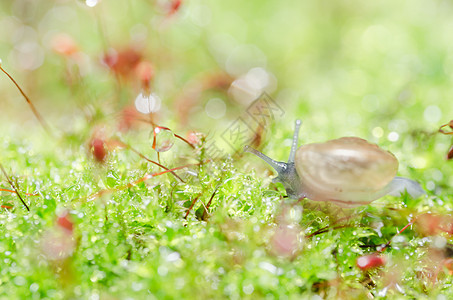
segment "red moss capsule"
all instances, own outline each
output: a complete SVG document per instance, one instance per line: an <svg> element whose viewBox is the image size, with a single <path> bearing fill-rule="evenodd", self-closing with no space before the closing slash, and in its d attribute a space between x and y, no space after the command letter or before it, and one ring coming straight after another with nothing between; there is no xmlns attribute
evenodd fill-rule
<svg viewBox="0 0 453 300"><path fill-rule="evenodd" d="M57 225L62 228L70 232L74 231L73 230L73 222L70 220L68 212L64 212L64 213L57 217Z"/></svg>
<svg viewBox="0 0 453 300"><path fill-rule="evenodd" d="M169 6L168 14L169 16L174 14L180 9L182 2L181 0L172 0Z"/></svg>
<svg viewBox="0 0 453 300"><path fill-rule="evenodd" d="M376 253L373 253L373 254L362 256L358 258L357 257L356 265L362 270L367 270L385 265L386 261L384 256L380 254Z"/></svg>
<svg viewBox="0 0 453 300"><path fill-rule="evenodd" d="M428 213L426 213L417 217L416 222L418 232L422 233L425 236L430 236L437 235L443 232L450 234L453 234L453 216L449 214L445 215L441 215Z"/></svg>
<svg viewBox="0 0 453 300"><path fill-rule="evenodd" d="M197 132L192 131L187 134L187 140L190 144L195 146L200 144L203 136L203 134L198 132Z"/></svg>
<svg viewBox="0 0 453 300"><path fill-rule="evenodd" d="M113 72L124 77L128 77L135 68L140 62L142 58L142 54L137 50L131 47L125 49L120 51L116 51L115 49L110 49L108 53L105 54L102 60Z"/></svg>
<svg viewBox="0 0 453 300"><path fill-rule="evenodd" d="M61 33L63 34L58 34L53 37L51 42L52 48L54 51L64 56L70 56L78 52L78 48L71 36Z"/></svg>
<svg viewBox="0 0 453 300"><path fill-rule="evenodd" d="M448 151L447 154L446 158L448 159L446 160L450 160L453 159L453 144Z"/></svg>
<svg viewBox="0 0 453 300"><path fill-rule="evenodd" d="M138 64L135 70L136 74L140 81L142 86L142 89L149 92L150 90L150 83L154 76L154 70L153 66L150 62L144 61Z"/></svg>
<svg viewBox="0 0 453 300"><path fill-rule="evenodd" d="M434 214L428 213L424 213L426 214L419 215L416 220L416 230L425 236L430 236L439 234L441 230L440 225L442 221L442 217L443 216Z"/></svg>
<svg viewBox="0 0 453 300"><path fill-rule="evenodd" d="M103 163L105 161L107 154L106 144L104 140L100 138L96 137L95 137L91 140L90 144L90 148L91 152L96 160L99 162Z"/></svg>

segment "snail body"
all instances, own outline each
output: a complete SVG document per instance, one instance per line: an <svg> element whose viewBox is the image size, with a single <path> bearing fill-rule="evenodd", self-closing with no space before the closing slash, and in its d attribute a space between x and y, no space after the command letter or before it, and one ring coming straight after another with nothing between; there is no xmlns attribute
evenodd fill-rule
<svg viewBox="0 0 453 300"><path fill-rule="evenodd" d="M328 201L343 206L355 206L367 204L387 194L397 196L402 195L406 191L415 198L425 193L419 184L412 180L396 176L398 169L398 161L394 155L363 139L355 137L344 137L321 143L308 144L297 148L301 121L297 120L288 162L278 162L254 149L247 146L245 150L256 155L264 160L277 171L278 175L273 181L283 183L289 197L298 199L305 198L317 201Z"/></svg>

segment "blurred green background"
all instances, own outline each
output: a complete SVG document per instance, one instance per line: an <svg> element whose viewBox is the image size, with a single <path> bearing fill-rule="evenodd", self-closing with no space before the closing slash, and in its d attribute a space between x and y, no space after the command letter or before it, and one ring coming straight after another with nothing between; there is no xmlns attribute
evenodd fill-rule
<svg viewBox="0 0 453 300"><path fill-rule="evenodd" d="M71 36L86 60L86 83L92 105L102 107L114 97L115 90L107 71L101 65L100 60L106 47L124 48L130 45L140 45L145 56L156 68L154 86L164 103L161 119L177 120L174 106L176 97L183 92L188 83L202 73L224 71L236 80L253 68L263 68L269 75L269 84L263 88L282 106L286 113L283 119L279 120L279 127L292 127L292 121L297 117L306 120L304 134L313 139L352 134L370 137L371 130L378 126L383 128L385 136L391 131L403 131L408 128L433 130L443 121L447 121L452 107L450 99L453 58L451 53L452 27L452 4L448 1L232 1L184 1L176 14L168 16L169 1L101 1L94 7L88 7L84 1L3 1L0 5L0 53L5 69L12 73L34 100L37 106L57 124L72 125L67 122L68 115L77 115L74 97L62 80L64 60L52 51L52 37L58 33L65 33ZM209 118L203 108L213 95L208 92L201 95L189 116L191 127L202 129L211 126L226 126L241 113L248 102L237 101L231 92L218 95L227 105L226 115L219 120ZM0 82L2 93L3 121L33 119L11 83L5 79ZM125 97L135 98L134 91ZM253 95L256 90L246 92Z"/></svg>

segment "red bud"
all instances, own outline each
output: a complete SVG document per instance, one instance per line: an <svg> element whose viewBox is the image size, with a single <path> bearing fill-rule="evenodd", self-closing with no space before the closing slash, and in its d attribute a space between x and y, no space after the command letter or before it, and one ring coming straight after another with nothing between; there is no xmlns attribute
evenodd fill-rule
<svg viewBox="0 0 453 300"><path fill-rule="evenodd" d="M71 232L73 231L73 224L71 220L69 218L69 213L67 212L62 213L57 219L57 224L64 229L65 229Z"/></svg>
<svg viewBox="0 0 453 300"><path fill-rule="evenodd" d="M357 257L356 265L362 270L367 270L385 265L386 261L384 256L380 254L376 253L373 253L373 254L362 256L358 258Z"/></svg>
<svg viewBox="0 0 453 300"><path fill-rule="evenodd" d="M107 155L107 151L105 146L105 142L104 140L100 138L95 137L91 140L90 145L90 149L94 157L97 161L102 163L103 162L105 161Z"/></svg>

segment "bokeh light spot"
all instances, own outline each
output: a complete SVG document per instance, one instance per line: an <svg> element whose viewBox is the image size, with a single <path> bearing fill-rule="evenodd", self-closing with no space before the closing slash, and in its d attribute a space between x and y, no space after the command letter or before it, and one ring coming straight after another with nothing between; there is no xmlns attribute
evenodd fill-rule
<svg viewBox="0 0 453 300"><path fill-rule="evenodd" d="M423 114L425 120L431 123L438 123L442 116L442 112L438 106L434 105L429 105L431 106L426 107Z"/></svg>
<svg viewBox="0 0 453 300"><path fill-rule="evenodd" d="M213 98L209 100L205 106L205 111L207 115L211 118L215 119L219 119L223 117L225 115L226 111L226 105L224 101L222 99L218 98Z"/></svg>
<svg viewBox="0 0 453 300"><path fill-rule="evenodd" d="M384 130L380 127L374 127L372 131L372 135L377 138L381 138L383 136L384 132Z"/></svg>
<svg viewBox="0 0 453 300"><path fill-rule="evenodd" d="M99 0L86 0L86 2L85 2L88 7L94 7L98 4Z"/></svg>
<svg viewBox="0 0 453 300"><path fill-rule="evenodd" d="M396 132L393 131L389 133L387 138L388 138L389 141L394 142L398 141L399 137L399 134Z"/></svg>
<svg viewBox="0 0 453 300"><path fill-rule="evenodd" d="M151 93L147 95L145 92L142 92L136 97L135 102L135 106L137 110L138 111L145 114L153 113L159 111L161 106L161 100L155 93Z"/></svg>

